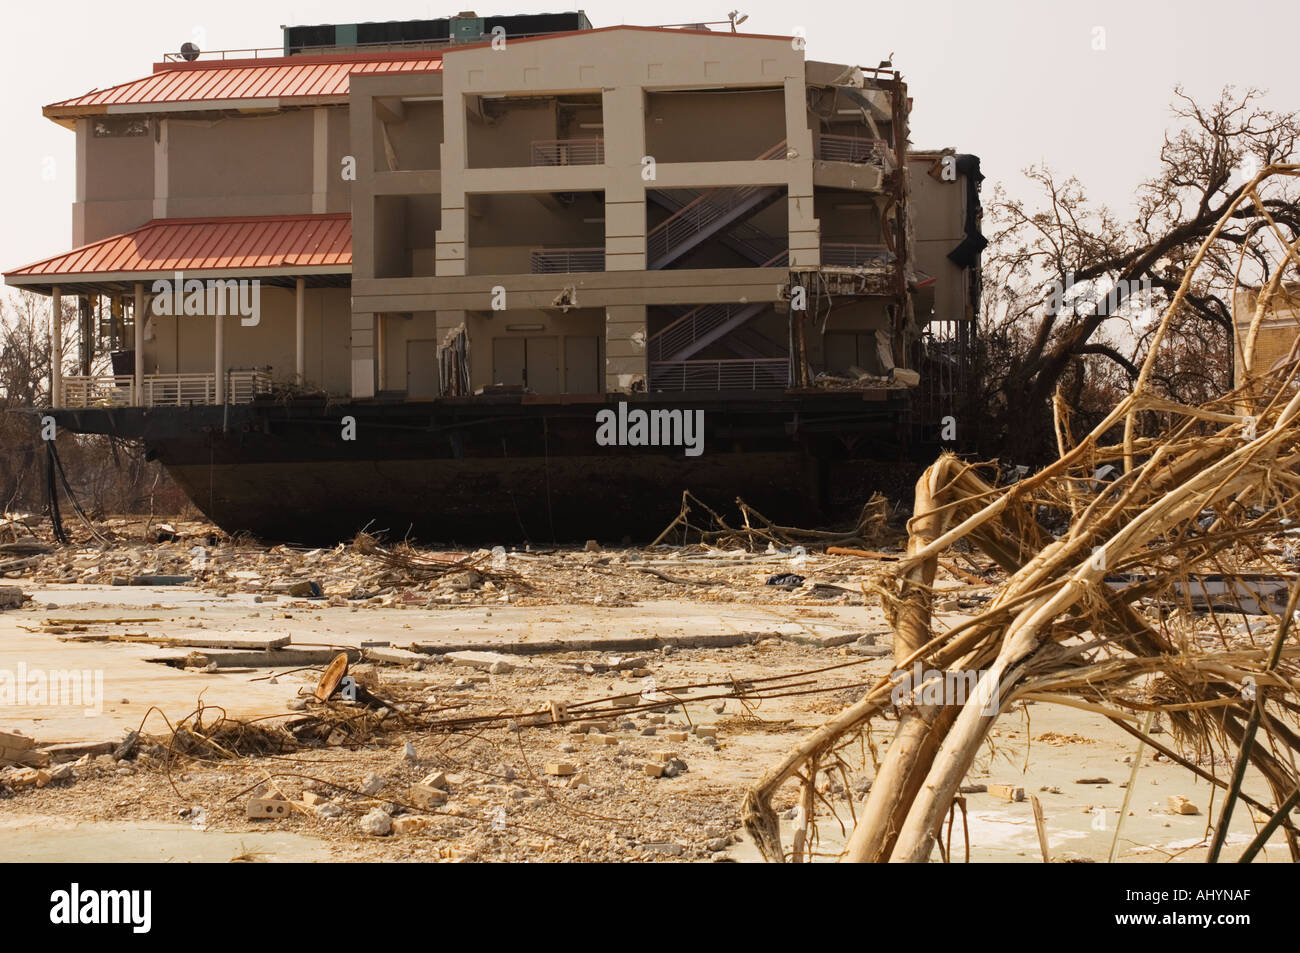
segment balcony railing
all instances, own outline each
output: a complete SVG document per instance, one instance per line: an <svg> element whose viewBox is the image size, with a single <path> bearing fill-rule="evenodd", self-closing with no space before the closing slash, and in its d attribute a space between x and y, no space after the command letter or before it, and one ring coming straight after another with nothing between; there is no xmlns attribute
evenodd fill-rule
<svg viewBox="0 0 1300 953"><path fill-rule="evenodd" d="M821 265L851 267L882 268L888 267L894 260L893 254L883 244L827 243L821 245Z"/></svg>
<svg viewBox="0 0 1300 953"><path fill-rule="evenodd" d="M531 149L531 166L541 166L601 165L604 163L604 142L602 138L574 138L532 141Z"/></svg>
<svg viewBox="0 0 1300 953"><path fill-rule="evenodd" d="M721 187L710 189L677 210L647 233L647 260L652 263L662 259L674 247L701 232L719 227L718 223L732 221L731 212L754 204L776 190L773 186L746 186L737 188ZM757 160L772 160L785 157L787 153L787 141L783 140L754 158Z"/></svg>
<svg viewBox="0 0 1300 953"><path fill-rule="evenodd" d="M735 390L785 389L789 384L789 362L787 358L756 359L693 360L650 363L650 391Z"/></svg>
<svg viewBox="0 0 1300 953"><path fill-rule="evenodd" d="M819 158L824 161L837 161L861 164L866 163L882 165L890 147L885 139L846 136L822 133L819 137L820 154Z"/></svg>
<svg viewBox="0 0 1300 953"><path fill-rule="evenodd" d="M669 324L648 340L648 349L652 360L659 360L674 354L730 321L735 316L746 315L751 316L767 305L713 303L696 307ZM780 252L762 263L759 267L778 267L789 263L789 249Z"/></svg>
<svg viewBox="0 0 1300 953"><path fill-rule="evenodd" d="M601 248L562 248L546 249L533 249L530 254L530 271L534 274L546 274L580 272L603 272L605 268L605 250Z"/></svg>
<svg viewBox="0 0 1300 953"><path fill-rule="evenodd" d="M216 404L216 379L214 374L145 375L139 406L182 406ZM133 406L131 375L100 375L90 376L75 375L63 377L61 407L82 407ZM266 370L232 370L227 372L226 389L226 402L236 404L251 403L256 397L271 393L271 376Z"/></svg>

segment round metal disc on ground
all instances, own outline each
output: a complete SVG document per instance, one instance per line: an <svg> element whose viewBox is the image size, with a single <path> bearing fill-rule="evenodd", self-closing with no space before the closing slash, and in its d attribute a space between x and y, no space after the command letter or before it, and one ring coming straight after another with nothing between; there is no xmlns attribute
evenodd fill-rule
<svg viewBox="0 0 1300 953"><path fill-rule="evenodd" d="M329 664L317 684L314 694L318 700L324 702L336 691L348 668L348 658L346 653L339 653Z"/></svg>

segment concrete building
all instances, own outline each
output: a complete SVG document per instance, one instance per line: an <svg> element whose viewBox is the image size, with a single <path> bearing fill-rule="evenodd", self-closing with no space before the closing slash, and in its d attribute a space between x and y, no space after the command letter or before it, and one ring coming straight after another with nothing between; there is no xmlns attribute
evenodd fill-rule
<svg viewBox="0 0 1300 953"><path fill-rule="evenodd" d="M1254 340L1250 340L1250 329L1259 304L1260 289L1256 287L1244 288L1237 292L1234 302L1235 325L1234 340L1234 384L1240 387L1249 377L1267 374L1274 366L1293 357L1300 337L1300 284L1287 283L1281 285L1262 315Z"/></svg>
<svg viewBox="0 0 1300 953"><path fill-rule="evenodd" d="M481 37L477 22L460 45L435 37L366 50L346 33L310 48L286 39L287 57L168 59L145 79L49 105L44 113L77 135L77 191L71 220L74 251L6 274L7 283L79 301L85 341L54 402L140 402L203 393L211 400L249 398L256 389L223 387L223 375L258 372L258 388L291 385L359 399L387 393L419 398L465 392L440 375L439 350L464 333L468 391L499 385L550 394L783 387L858 368L880 378L915 361L909 348L930 321L969 325L971 270L946 259L970 232L968 174L936 153L907 154L907 89L896 73L809 61L797 39L627 26L538 35ZM259 279L261 316L256 325L206 314L160 315L150 306L158 280L173 281L178 270L185 279ZM350 243L325 264L312 261L316 239L337 218L350 216ZM806 322L789 309L792 286L805 288ZM102 357L115 349L133 374L111 374ZM135 305L149 312L137 329Z"/></svg>
<svg viewBox="0 0 1300 953"><path fill-rule="evenodd" d="M286 28L282 50L170 54L146 77L45 106L44 113L76 134L77 168L71 251L6 273L5 282L54 297L54 341L63 341L64 302L75 299L76 352L58 355L51 372L54 409L221 407L224 433L232 406L422 405L434 416L467 403L564 406L617 399L728 401L744 395L802 420L792 401L852 391L896 443L959 390L978 296L979 160L953 152L909 152L907 87L897 71L811 61L800 38L625 25L595 30L580 13ZM121 427L82 412L66 420L80 430ZM120 433L159 440L157 414Z"/></svg>

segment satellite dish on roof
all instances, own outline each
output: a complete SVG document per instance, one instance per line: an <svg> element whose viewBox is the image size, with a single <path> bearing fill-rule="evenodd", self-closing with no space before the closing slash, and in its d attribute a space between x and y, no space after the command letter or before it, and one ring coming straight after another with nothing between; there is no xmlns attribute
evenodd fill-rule
<svg viewBox="0 0 1300 953"><path fill-rule="evenodd" d="M180 49L180 55L186 61L193 61L197 59L201 52L199 47L192 42L184 42Z"/></svg>

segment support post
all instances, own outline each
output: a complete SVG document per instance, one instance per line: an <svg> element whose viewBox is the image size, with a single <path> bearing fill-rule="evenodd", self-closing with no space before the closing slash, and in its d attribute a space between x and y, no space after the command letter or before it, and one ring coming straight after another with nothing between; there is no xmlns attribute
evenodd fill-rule
<svg viewBox="0 0 1300 953"><path fill-rule="evenodd" d="M224 366L225 362L224 351L224 317L219 314L214 316L215 328L214 364L215 372L215 403L219 405L225 403L226 395Z"/></svg>
<svg viewBox="0 0 1300 953"><path fill-rule="evenodd" d="M144 298L144 284L137 281L134 285L133 325L133 403L137 406L144 406L143 365L145 311Z"/></svg>
<svg viewBox="0 0 1300 953"><path fill-rule="evenodd" d="M299 276L296 280L295 295L295 379L298 386L303 386L305 382L305 279Z"/></svg>
<svg viewBox="0 0 1300 953"><path fill-rule="evenodd" d="M62 380L63 340L61 298L61 289L57 285L52 287L51 355L51 407L60 407L62 402Z"/></svg>

